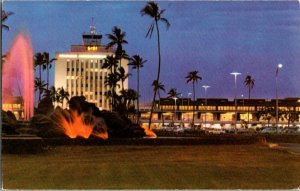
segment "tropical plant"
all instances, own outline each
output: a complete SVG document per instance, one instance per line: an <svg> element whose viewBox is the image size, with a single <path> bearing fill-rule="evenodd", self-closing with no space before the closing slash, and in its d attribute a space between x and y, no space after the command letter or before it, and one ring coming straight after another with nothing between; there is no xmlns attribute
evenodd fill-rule
<svg viewBox="0 0 300 191"><path fill-rule="evenodd" d="M42 67L44 64L44 57L42 53L39 52L35 54L34 57L34 64L35 68L38 67L39 69L39 79L42 80Z"/></svg>
<svg viewBox="0 0 300 191"><path fill-rule="evenodd" d="M121 90L117 100L118 100L117 105L118 112L121 114L128 116L129 111L132 106L134 109L134 105L132 104L138 97L138 95L136 91L132 89L127 89L125 90Z"/></svg>
<svg viewBox="0 0 300 191"><path fill-rule="evenodd" d="M106 95L110 95L107 97L112 97L112 110L114 109L115 103L115 87L116 87L113 82L116 78L115 76L116 74L115 69L118 65L118 62L115 56L111 55L111 56L108 55L104 60L104 62L102 66L102 69L109 69L110 71L110 76L107 76L105 80L105 82L106 86L110 86L110 93Z"/></svg>
<svg viewBox="0 0 300 191"><path fill-rule="evenodd" d="M198 75L198 71L192 71L190 72L189 72L187 76L184 78L186 78L186 82L188 83L192 82L193 88L193 98L194 102L196 100L195 95L195 81L197 84L198 80L202 80L202 77ZM194 130L194 121L195 115L194 117L195 109L195 104L193 104L193 111L192 126Z"/></svg>
<svg viewBox="0 0 300 191"><path fill-rule="evenodd" d="M177 89L175 88L171 88L167 94L169 96L166 98L178 98L178 96L182 93L177 93Z"/></svg>
<svg viewBox="0 0 300 191"><path fill-rule="evenodd" d="M47 84L39 78L36 77L34 81L34 89L35 91L39 91L38 103L39 102L40 102L42 94L43 94L46 89L45 86L46 88Z"/></svg>
<svg viewBox="0 0 300 191"><path fill-rule="evenodd" d="M244 81L244 84L247 88L248 86L248 98L250 101L250 97L251 89L253 89L255 84L255 80L249 75L247 75ZM249 123L249 114L250 110L249 112L249 106L248 109L248 125Z"/></svg>
<svg viewBox="0 0 300 191"><path fill-rule="evenodd" d="M123 44L128 44L128 43L125 39L126 33L121 31L121 29L119 27L115 26L112 30L112 34L106 34L106 35L110 41L106 46L107 49L113 47L113 46L117 46L116 50L115 54L116 53L117 58L121 60L122 54L124 54L123 49Z"/></svg>
<svg viewBox="0 0 300 191"><path fill-rule="evenodd" d="M2 24L2 28L8 30L9 30L9 26L3 23L8 19L8 17L14 14L13 12L7 11L7 12L3 10L2 11L2 18L1 16Z"/></svg>
<svg viewBox="0 0 300 191"><path fill-rule="evenodd" d="M123 69L125 68L121 66L118 68L117 75L119 76L118 79L121 80L121 87L123 91L124 89L124 83L127 78L131 75L130 73L126 73L125 69Z"/></svg>
<svg viewBox="0 0 300 191"><path fill-rule="evenodd" d="M175 108L176 104L176 101L178 97L181 93L177 93L177 89L175 88L171 88L169 92L167 93L168 97L166 98L173 99L174 99L174 113L173 122L174 124L174 119L176 116L176 111L175 113L176 109L176 106Z"/></svg>
<svg viewBox="0 0 300 191"><path fill-rule="evenodd" d="M58 96L58 102L62 104L62 108L63 107L63 103L65 99L68 101L69 101L69 96L70 96L68 92L66 91L65 90L63 87L59 87L61 88L58 88L57 92L58 92L57 98Z"/></svg>
<svg viewBox="0 0 300 191"><path fill-rule="evenodd" d="M164 83L163 85L160 81L159 84L155 79L152 84L153 87L153 91L157 91L158 97L160 102L161 95L160 97L160 90L164 91L165 93L165 89L164 86L165 88Z"/></svg>
<svg viewBox="0 0 300 191"><path fill-rule="evenodd" d="M137 71L137 96L138 94L137 99L137 121L139 121L139 99L140 95L139 86L140 70L140 68L142 68L143 67L145 62L147 62L147 60L143 60L143 58L139 55L133 55L129 60L129 61L128 65L132 66L132 69L136 69Z"/></svg>
<svg viewBox="0 0 300 191"><path fill-rule="evenodd" d="M151 23L146 35L146 39L147 37L151 38L154 28L155 27L156 28L157 36L157 44L158 50L157 48L158 54L158 68L156 80L158 82L160 82L160 75L161 61L160 42L160 35L159 31L158 22L160 22L164 23L167 27L168 28L170 27L170 23L169 22L166 18L162 17L163 12L164 14L165 9L160 10L158 4L153 1L150 1L149 3L148 1L144 8L142 8L141 13L142 16L146 15L153 19L153 22ZM154 106L155 101L156 97L157 91L154 91L151 110L150 114L149 123L149 130L151 127L151 122Z"/></svg>
<svg viewBox="0 0 300 191"><path fill-rule="evenodd" d="M49 81L49 70L52 66L51 63L57 59L55 58L50 59L49 54L48 52L45 52L41 55L43 55L43 63L42 67L43 65L43 70L46 70L47 74L47 89L48 91Z"/></svg>
<svg viewBox="0 0 300 191"><path fill-rule="evenodd" d="M51 100L53 104L58 101L59 101L60 97L59 99L59 94L55 87L53 86L52 86L47 90L45 90L45 92L44 97L48 97L50 100L51 98Z"/></svg>

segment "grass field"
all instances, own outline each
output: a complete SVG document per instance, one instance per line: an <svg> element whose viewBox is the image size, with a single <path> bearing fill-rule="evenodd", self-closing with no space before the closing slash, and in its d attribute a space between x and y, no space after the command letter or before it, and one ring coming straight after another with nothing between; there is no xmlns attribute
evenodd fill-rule
<svg viewBox="0 0 300 191"><path fill-rule="evenodd" d="M6 154L2 155L3 188L10 189L287 189L298 188L300 185L300 155L295 155L282 151L270 149L262 145L200 145L196 146L65 146L55 147L46 153L34 155L14 155Z"/></svg>

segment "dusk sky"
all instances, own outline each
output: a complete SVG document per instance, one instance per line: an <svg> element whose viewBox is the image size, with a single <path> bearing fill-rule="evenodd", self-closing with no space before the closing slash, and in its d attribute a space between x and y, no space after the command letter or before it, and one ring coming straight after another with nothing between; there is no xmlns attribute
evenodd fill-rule
<svg viewBox="0 0 300 191"><path fill-rule="evenodd" d="M192 92L192 84L186 84L185 77L189 71L197 70L203 79L196 86L196 96L204 98L204 89L202 85L211 85L207 92L207 97L232 99L234 95L234 78L230 73L236 71L243 74L237 78L237 94L240 99L242 94L247 97L247 89L243 84L246 75L251 75L255 80L255 86L252 92L252 98L275 99L275 75L277 64L282 63L283 67L279 73L278 85L280 98L291 97L300 97L300 9L298 1L275 1L271 2L259 1L222 1L208 1L204 2L198 1L159 1L158 3L162 9L166 9L164 16L172 24L167 31L164 25L160 24L162 66L161 81L165 84L166 92L161 94L163 98L171 88L175 88L186 97L188 92ZM108 42L105 34L111 33L113 26L119 26L126 34L126 38L129 43L124 46L129 55L139 54L148 61L141 70L141 102L149 101L153 94L151 83L156 78L157 64L157 49L156 32L150 40L145 38L147 30L152 20L146 16L142 17L140 11L145 5L146 1L113 2L93 1L50 1L36 2L4 1L3 10L15 12L5 23L11 27L9 31L3 31L2 41L3 53L8 51L16 35L21 31L26 31L31 39L34 52L49 52L52 58L56 52L64 52L69 51L70 45L81 44L81 35L88 32L93 17L97 32L103 35L102 45ZM130 70L129 87L136 89L136 71ZM53 70L51 86L53 84Z"/></svg>

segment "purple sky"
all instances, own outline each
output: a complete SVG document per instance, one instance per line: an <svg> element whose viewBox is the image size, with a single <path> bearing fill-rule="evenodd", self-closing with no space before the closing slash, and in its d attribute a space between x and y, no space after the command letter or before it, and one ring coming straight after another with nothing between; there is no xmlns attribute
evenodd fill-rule
<svg viewBox="0 0 300 191"><path fill-rule="evenodd" d="M300 10L298 1L275 1L271 2L259 1L204 2L198 1L160 1L158 3L162 9L166 9L164 16L172 23L168 31L164 26L160 24L161 38L162 69L161 80L165 85L166 93L172 88L176 88L186 98L188 92L192 92L192 84L186 84L185 77L189 71L198 70L203 79L196 87L196 97L204 97L204 89L201 85L211 85L207 92L208 97L233 99L234 95L234 77L228 73L235 71L243 73L237 79L237 94L240 98L242 93L247 97L247 90L242 83L247 75L251 75L255 80L255 86L252 92L252 97L268 99L275 97L275 73L277 64L282 63L284 67L280 70L278 83L279 87L279 97L300 97ZM119 26L126 34L126 38L129 43L125 48L129 55L138 54L148 61L141 70L141 101L149 101L153 94L151 84L156 75L157 65L156 32L150 40L145 37L151 18L139 14L146 1L114 2L88 1L52 1L36 2L4 1L3 6L4 10L16 13L7 20L6 24L10 26L10 31L3 31L2 44L3 52L7 52L15 36L21 31L27 31L31 38L34 52L48 51L53 58L55 52L69 51L70 44L81 44L81 36L83 32L89 32L89 26L93 16L97 32L104 35L109 33L114 26ZM129 87L136 88L136 72L131 70L132 75L129 80ZM103 44L108 42L105 36L103 37ZM52 81L53 85L53 70L52 72ZM166 95L162 92L162 98Z"/></svg>

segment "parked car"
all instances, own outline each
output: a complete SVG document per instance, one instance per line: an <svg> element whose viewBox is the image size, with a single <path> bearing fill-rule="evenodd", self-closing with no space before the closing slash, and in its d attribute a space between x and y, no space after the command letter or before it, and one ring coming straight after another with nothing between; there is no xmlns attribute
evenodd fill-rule
<svg viewBox="0 0 300 191"><path fill-rule="evenodd" d="M226 131L220 128L206 128L205 131L206 133L211 134L224 134L225 132Z"/></svg>
<svg viewBox="0 0 300 191"><path fill-rule="evenodd" d="M180 133L184 133L184 128L182 127L175 127L173 131L173 132Z"/></svg>
<svg viewBox="0 0 300 191"><path fill-rule="evenodd" d="M281 130L282 135L283 134L293 134L300 133L300 131L298 127L288 127Z"/></svg>
<svg viewBox="0 0 300 191"><path fill-rule="evenodd" d="M277 129L273 127L266 127L264 128L259 132L263 133L267 133L271 134L272 133L276 133L277 131Z"/></svg>

